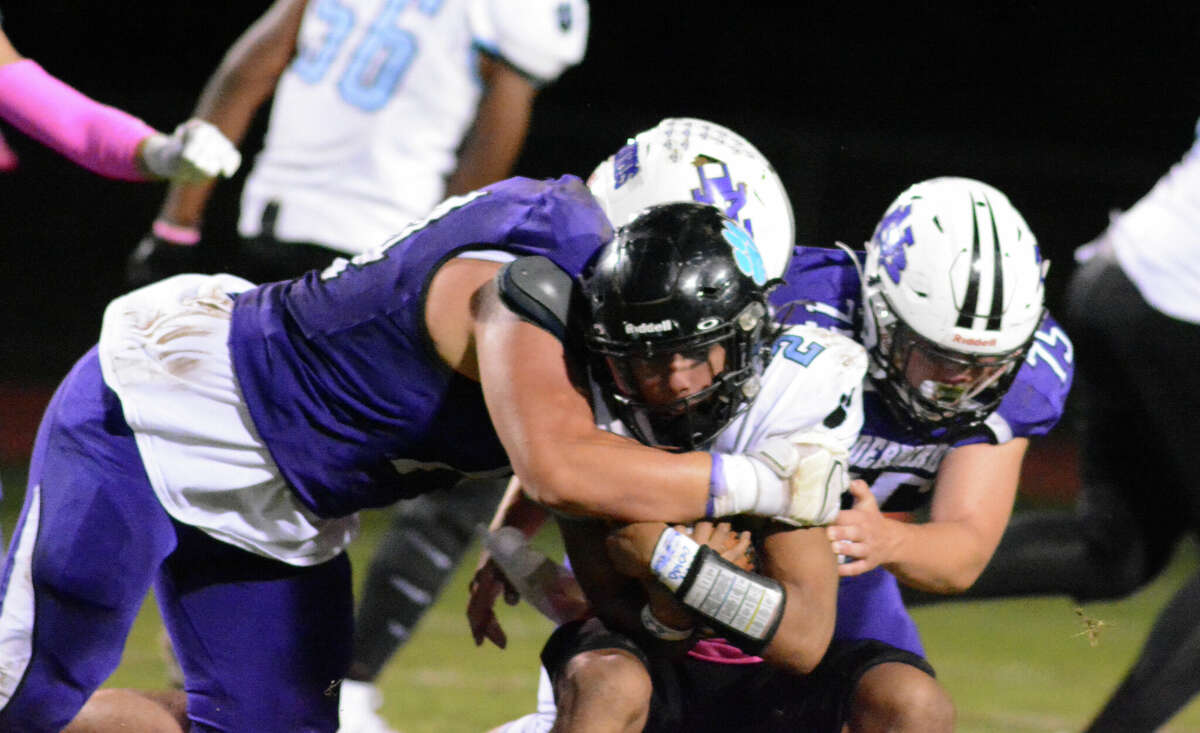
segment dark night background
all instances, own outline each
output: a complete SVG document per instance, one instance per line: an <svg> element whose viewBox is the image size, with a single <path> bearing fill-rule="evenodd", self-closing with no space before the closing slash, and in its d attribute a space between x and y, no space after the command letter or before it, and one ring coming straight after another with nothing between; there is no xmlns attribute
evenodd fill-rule
<svg viewBox="0 0 1200 733"><path fill-rule="evenodd" d="M868 11L869 4L785 4L592 0L592 29L587 59L541 95L518 173L542 178L568 172L584 175L628 136L667 116L701 116L730 126L758 145L779 170L792 195L801 243L863 242L890 200L910 182L945 173L981 178L1003 189L1024 214L1051 260L1050 305L1059 305L1072 249L1101 231L1110 209L1128 207L1189 146L1200 107L1200 3L1129 3L1105 14L1089 3L1086 12L1045 2L1013 2L993 9L972 3ZM97 336L102 308L122 290L122 262L158 211L163 185L122 183L96 178L5 127L6 136L23 158L18 172L0 178L0 293L0 385L52 386ZM92 97L128 110L164 131L188 117L196 94L231 42L268 4L262 0L227 2L0 0L6 32L19 50ZM231 234L242 176L220 186L206 221L206 238L217 257ZM244 148L247 169L265 121L265 109Z"/></svg>

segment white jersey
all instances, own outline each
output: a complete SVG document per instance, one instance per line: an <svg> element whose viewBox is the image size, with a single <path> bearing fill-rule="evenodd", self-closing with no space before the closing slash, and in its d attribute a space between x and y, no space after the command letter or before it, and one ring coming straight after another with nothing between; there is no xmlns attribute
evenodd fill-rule
<svg viewBox="0 0 1200 733"><path fill-rule="evenodd" d="M264 212L273 220L273 234L278 240L314 243L353 255L381 242L426 213L444 197L446 176L455 168L457 151L473 120L482 91L477 64L480 51L497 56L539 84L551 81L584 56L588 26L587 0L309 0L299 32L296 57L278 81L264 144L243 190L238 233L251 238L262 231Z"/></svg>
<svg viewBox="0 0 1200 733"><path fill-rule="evenodd" d="M1188 153L1161 178L1152 190L1127 211L1114 218L1104 237L1111 246L1123 270L1149 304L1170 317L1200 324L1200 136Z"/></svg>
<svg viewBox="0 0 1200 733"><path fill-rule="evenodd" d="M786 437L796 443L810 443L825 446L835 452L848 453L863 425L862 387L867 365L866 350L855 341L830 330L810 325L788 327L775 342L772 356L761 378L761 388L756 398L719 433L709 450L729 454L751 453L765 438ZM593 393L598 425L618 434L629 435L627 429L606 410L600 395Z"/></svg>

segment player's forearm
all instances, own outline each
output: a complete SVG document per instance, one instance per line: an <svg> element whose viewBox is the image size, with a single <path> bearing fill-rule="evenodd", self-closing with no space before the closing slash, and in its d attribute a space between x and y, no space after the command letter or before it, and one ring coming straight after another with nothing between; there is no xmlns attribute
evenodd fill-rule
<svg viewBox="0 0 1200 733"><path fill-rule="evenodd" d="M278 3L244 33L229 50L202 90L192 116L212 123L236 146L240 146L260 109L273 92L278 80L295 52L295 39L304 3L290 0L286 3ZM199 227L213 188L213 184L171 185L158 217L178 226Z"/></svg>
<svg viewBox="0 0 1200 733"><path fill-rule="evenodd" d="M485 79L485 89L477 110L474 122L459 151L458 165L447 181L447 195L456 195L468 192L507 177L515 164L526 137L536 90L531 82L500 61L484 55L480 61L481 73Z"/></svg>
<svg viewBox="0 0 1200 733"><path fill-rule="evenodd" d="M489 524L489 530L493 530L506 526L516 527L527 537L533 537L549 517L548 511L524 494L520 481L514 476L509 482L504 495Z"/></svg>
<svg viewBox="0 0 1200 733"><path fill-rule="evenodd" d="M24 59L0 66L0 116L23 132L80 165L101 175L122 180L144 180L149 177L139 164L138 146L156 131L141 120L120 110L95 101L47 73L33 60Z"/></svg>
<svg viewBox="0 0 1200 733"><path fill-rule="evenodd" d="M709 497L711 458L705 453L672 454L643 446L597 430L589 438L548 447L546 451L555 455L531 454L521 478L530 497L550 509L574 515L604 517L627 522L651 521L689 522L705 517Z"/></svg>
<svg viewBox="0 0 1200 733"><path fill-rule="evenodd" d="M886 560L881 564L906 585L926 592L948 594L961 593L968 589L984 570L995 548L995 543L988 542L980 536L980 532L967 523L946 521L918 524L886 519L897 539Z"/></svg>
<svg viewBox="0 0 1200 733"><path fill-rule="evenodd" d="M823 657L832 638L835 614L825 607L828 603L805 587L785 582L783 586L787 599L784 616L771 642L760 654L768 663L795 674L809 674Z"/></svg>
<svg viewBox="0 0 1200 733"><path fill-rule="evenodd" d="M786 595L784 614L774 637L760 654L769 662L794 673L807 674L817 665L826 652L834 631L838 584L835 557L820 528L775 532L763 538L759 562L761 572L780 581Z"/></svg>

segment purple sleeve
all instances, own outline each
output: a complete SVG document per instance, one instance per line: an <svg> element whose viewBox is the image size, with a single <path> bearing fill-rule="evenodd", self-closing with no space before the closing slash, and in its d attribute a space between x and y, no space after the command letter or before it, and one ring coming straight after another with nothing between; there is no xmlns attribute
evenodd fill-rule
<svg viewBox="0 0 1200 733"><path fill-rule="evenodd" d="M1015 437L1031 437L1048 433L1062 416L1073 377L1074 367L1073 345L1059 324L1047 313L1036 332L1028 354L1007 394L991 418L987 421L996 442L1004 442ZM983 438L967 439L960 444L982 442Z"/></svg>

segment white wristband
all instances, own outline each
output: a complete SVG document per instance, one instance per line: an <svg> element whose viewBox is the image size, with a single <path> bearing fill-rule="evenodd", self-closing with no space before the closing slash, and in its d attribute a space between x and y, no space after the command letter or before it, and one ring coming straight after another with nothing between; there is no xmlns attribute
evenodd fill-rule
<svg viewBox="0 0 1200 733"><path fill-rule="evenodd" d="M700 545L690 538L668 526L661 534L652 555L650 566L656 577L673 592L677 590L685 579L700 549Z"/></svg>
<svg viewBox="0 0 1200 733"><path fill-rule="evenodd" d="M676 629L661 622L655 617L648 603L641 610L641 621L644 628L653 636L664 641L679 641L690 638L695 628Z"/></svg>
<svg viewBox="0 0 1200 733"><path fill-rule="evenodd" d="M719 463L720 477L713 477L722 484L725 490L724 495L714 495L712 516L716 517L742 513L749 513L762 516L773 516L787 513L790 497L787 480L779 475L775 468L766 461L753 456L723 454Z"/></svg>

